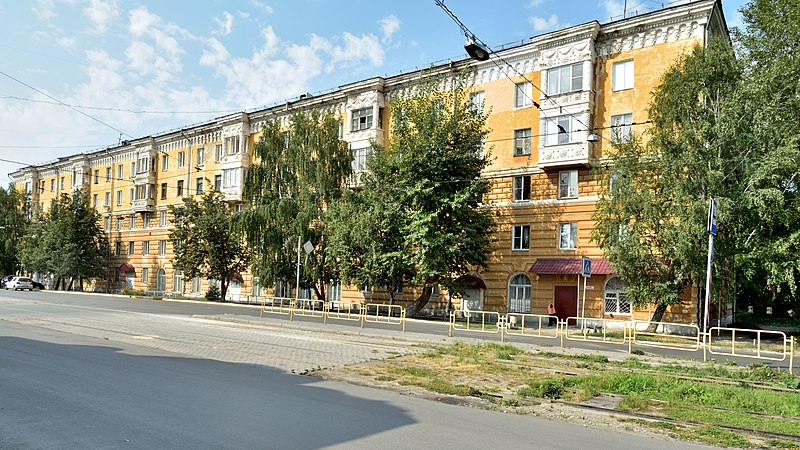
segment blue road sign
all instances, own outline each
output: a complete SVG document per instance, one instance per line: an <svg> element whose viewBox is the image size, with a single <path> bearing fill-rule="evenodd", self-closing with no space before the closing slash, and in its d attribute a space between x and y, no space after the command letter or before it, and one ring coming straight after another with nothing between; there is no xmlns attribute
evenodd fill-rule
<svg viewBox="0 0 800 450"><path fill-rule="evenodd" d="M591 275L591 263L592 263L591 259L587 258L583 257L585 258L582 258L582 276L586 278L590 277Z"/></svg>

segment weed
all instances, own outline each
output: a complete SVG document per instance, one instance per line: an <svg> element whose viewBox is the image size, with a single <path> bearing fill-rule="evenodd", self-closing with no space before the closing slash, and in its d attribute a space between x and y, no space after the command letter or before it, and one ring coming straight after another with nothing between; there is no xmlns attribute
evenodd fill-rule
<svg viewBox="0 0 800 450"><path fill-rule="evenodd" d="M680 433L684 437L713 445L724 447L729 447L748 448L752 447L752 443L737 433L713 426L701 427L685 430Z"/></svg>
<svg viewBox="0 0 800 450"><path fill-rule="evenodd" d="M497 359L506 360L510 360L512 359L512 355L509 353L502 351L498 352L496 354Z"/></svg>
<svg viewBox="0 0 800 450"><path fill-rule="evenodd" d="M800 444L796 441L792 441L780 439L771 439L767 441L767 444L774 448L789 449L795 450L800 449Z"/></svg>
<svg viewBox="0 0 800 450"><path fill-rule="evenodd" d="M440 394L462 396L470 395L474 390L468 386L463 384L454 384L439 378L435 378L426 385L424 386L429 390Z"/></svg>
<svg viewBox="0 0 800 450"><path fill-rule="evenodd" d="M397 379L394 377L384 375L375 377L376 382L377 381L382 381L384 382L393 381Z"/></svg>
<svg viewBox="0 0 800 450"><path fill-rule="evenodd" d="M400 375L406 375L423 378L431 378L435 377L439 375L436 371L430 369L418 367L411 366L395 369L394 372Z"/></svg>
<svg viewBox="0 0 800 450"><path fill-rule="evenodd" d="M643 350L639 349L632 349L630 353L634 355L638 355L641 356L645 355L645 352Z"/></svg>
<svg viewBox="0 0 800 450"><path fill-rule="evenodd" d="M635 412L642 411L646 409L651 405L651 401L645 397L633 396L626 396L617 406L617 410L627 411L631 411Z"/></svg>

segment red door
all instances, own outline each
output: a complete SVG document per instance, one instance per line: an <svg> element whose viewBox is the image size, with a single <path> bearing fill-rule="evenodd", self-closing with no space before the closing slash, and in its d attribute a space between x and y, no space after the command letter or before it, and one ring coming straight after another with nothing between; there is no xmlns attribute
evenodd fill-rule
<svg viewBox="0 0 800 450"><path fill-rule="evenodd" d="M560 321L564 320L568 317L577 317L577 300L578 298L577 287L573 286L555 286L555 293L554 297L555 301L556 314Z"/></svg>

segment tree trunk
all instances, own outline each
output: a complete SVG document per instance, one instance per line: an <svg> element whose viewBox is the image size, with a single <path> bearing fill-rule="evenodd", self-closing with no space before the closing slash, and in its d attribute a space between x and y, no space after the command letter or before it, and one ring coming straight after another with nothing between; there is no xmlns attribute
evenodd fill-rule
<svg viewBox="0 0 800 450"><path fill-rule="evenodd" d="M73 290L74 280L74 276L71 276L70 279L69 285L67 289L65 290L71 291Z"/></svg>
<svg viewBox="0 0 800 450"><path fill-rule="evenodd" d="M668 306L664 304L659 304L654 311L651 319L651 323L648 325L647 332L651 333L655 333L659 322L661 321L665 312Z"/></svg>
<svg viewBox="0 0 800 450"><path fill-rule="evenodd" d="M79 284L79 289L82 293L84 291L83 282L83 278L79 276L79 280L78 278Z"/></svg>
<svg viewBox="0 0 800 450"><path fill-rule="evenodd" d="M221 277L223 278L220 282L221 287L220 294L221 296L220 301L225 303L226 299L226 295L228 287L229 281L224 278L226 277Z"/></svg>
<svg viewBox="0 0 800 450"><path fill-rule="evenodd" d="M406 312L407 317L415 317L417 313L425 307L429 301L431 296L432 290L432 285L426 284L420 296L416 299L407 307Z"/></svg>

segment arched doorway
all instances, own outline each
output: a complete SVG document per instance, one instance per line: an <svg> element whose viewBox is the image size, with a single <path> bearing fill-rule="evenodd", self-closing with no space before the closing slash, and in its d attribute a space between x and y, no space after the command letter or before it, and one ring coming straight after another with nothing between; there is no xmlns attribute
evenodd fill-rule
<svg viewBox="0 0 800 450"><path fill-rule="evenodd" d="M161 293L165 292L166 288L166 279L165 270L162 268L160 268L157 273L157 282L156 291Z"/></svg>

